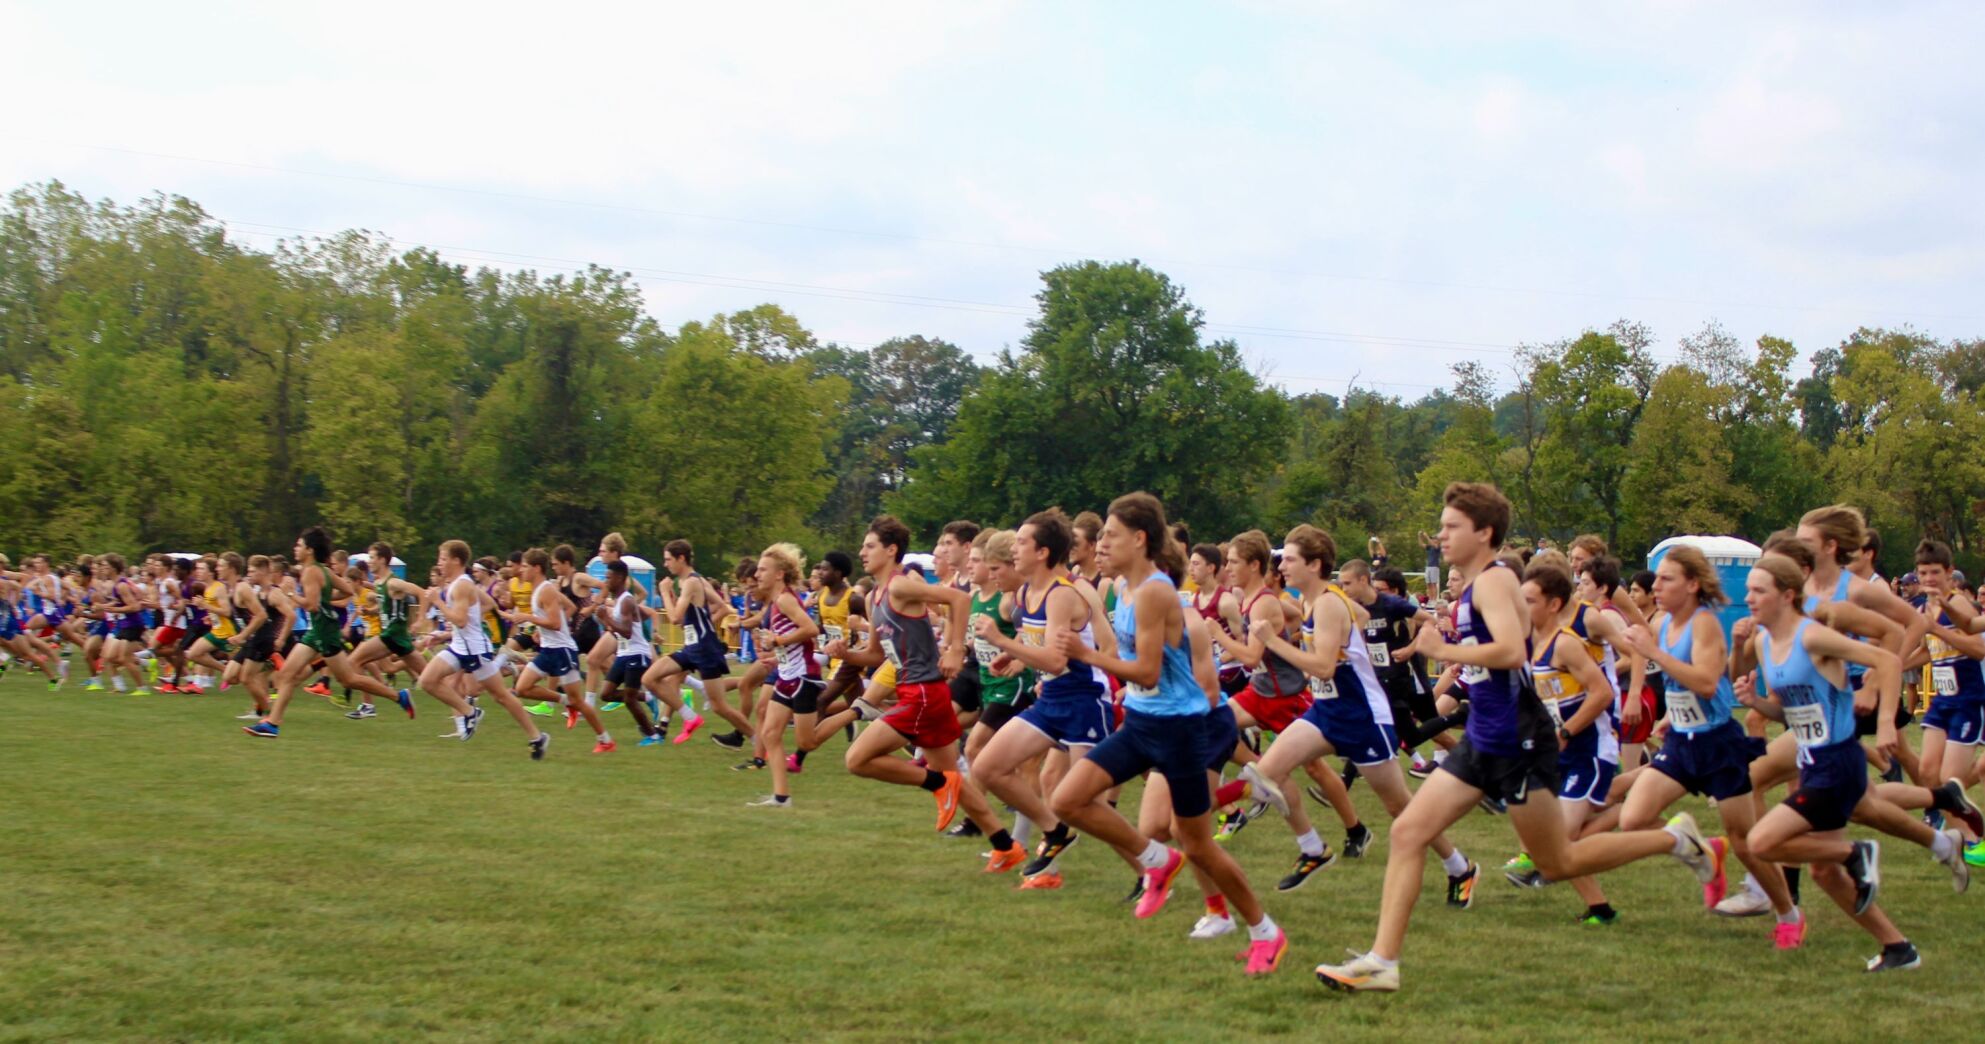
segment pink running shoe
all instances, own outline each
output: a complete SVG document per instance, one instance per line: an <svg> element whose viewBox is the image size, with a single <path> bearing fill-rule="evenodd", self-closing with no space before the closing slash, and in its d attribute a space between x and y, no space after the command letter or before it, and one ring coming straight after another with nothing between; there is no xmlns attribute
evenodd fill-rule
<svg viewBox="0 0 1985 1044"><path fill-rule="evenodd" d="M1777 950L1789 950L1801 948L1806 934L1807 922L1803 916L1795 923L1776 923L1773 930L1774 945Z"/></svg>
<svg viewBox="0 0 1985 1044"><path fill-rule="evenodd" d="M1707 844L1713 869L1713 877L1703 885L1703 894L1705 907L1712 909L1726 897L1728 885L1725 869L1728 852L1728 843L1725 838L1715 837L1708 840Z"/></svg>
<svg viewBox="0 0 1985 1044"><path fill-rule="evenodd" d="M789 772L796 774L802 773L803 769L802 764L798 759L796 754L789 754L786 758L786 765Z"/></svg>
<svg viewBox="0 0 1985 1044"><path fill-rule="evenodd" d="M1254 941L1239 956L1246 961L1246 974L1250 976L1265 975L1277 970L1280 960L1288 948L1287 934L1278 926L1275 936L1272 940Z"/></svg>
<svg viewBox="0 0 1985 1044"><path fill-rule="evenodd" d="M1135 916L1139 919L1146 919L1160 912L1168 900L1172 885L1185 862L1183 855L1177 849L1167 848L1167 862L1157 869L1146 872L1144 893L1139 899L1135 909Z"/></svg>
<svg viewBox="0 0 1985 1044"><path fill-rule="evenodd" d="M683 729L671 742L676 745L684 744L704 723L704 718L700 716L688 720L685 724Z"/></svg>

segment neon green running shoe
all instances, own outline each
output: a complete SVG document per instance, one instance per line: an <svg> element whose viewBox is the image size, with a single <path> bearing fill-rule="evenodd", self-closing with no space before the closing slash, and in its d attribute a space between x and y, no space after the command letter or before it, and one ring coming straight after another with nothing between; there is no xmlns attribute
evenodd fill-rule
<svg viewBox="0 0 1985 1044"><path fill-rule="evenodd" d="M100 680L94 679L90 679L84 687L84 691L93 692L103 691L105 687Z"/></svg>
<svg viewBox="0 0 1985 1044"><path fill-rule="evenodd" d="M602 712L612 712L623 708L624 703L615 701L602 704L597 709Z"/></svg>
<svg viewBox="0 0 1985 1044"><path fill-rule="evenodd" d="M1515 857L1506 862L1502 868L1506 878L1513 884L1520 886L1529 886L1531 879L1537 875L1537 868L1527 852L1519 852Z"/></svg>
<svg viewBox="0 0 1985 1044"><path fill-rule="evenodd" d="M558 708L551 702L539 701L525 708L527 713L534 716L543 717L556 716Z"/></svg>
<svg viewBox="0 0 1985 1044"><path fill-rule="evenodd" d="M1985 867L1985 841L1971 843L1964 849L1963 859L1968 865L1978 867Z"/></svg>

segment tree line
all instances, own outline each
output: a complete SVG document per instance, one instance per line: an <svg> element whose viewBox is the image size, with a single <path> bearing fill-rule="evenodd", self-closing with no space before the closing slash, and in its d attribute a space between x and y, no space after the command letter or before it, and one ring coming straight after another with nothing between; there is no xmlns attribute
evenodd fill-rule
<svg viewBox="0 0 1985 1044"><path fill-rule="evenodd" d="M1511 494L1521 541L1599 532L1630 561L1673 532L1731 532L1759 539L1815 504L1848 500L1890 535L1883 566L1901 572L1917 534L1940 536L1977 569L1976 520L1985 503L1985 341L1939 341L1906 329L1860 329L1795 375L1796 346L1771 335L1746 346L1712 323L1658 353L1653 332L1631 321L1514 351L1505 365L1453 364L1451 385L1411 401L1374 390L1289 395L1249 366L1235 342L1210 338L1181 286L1139 262L1075 262L1044 272L1026 335L985 367L944 339L905 335L864 350L819 341L797 318L770 304L664 330L648 314L631 275L594 266L572 276L466 267L363 231L249 248L189 199L162 195L119 206L48 182L16 189L0 211L0 412L13 436L0 461L0 549L12 554L286 548L299 528L322 520L344 543L386 538L423 565L440 539L463 537L483 554L622 531L638 551L680 535L721 558L791 538L813 553L852 546L874 513L896 511L925 539L957 516L1010 522L1047 505L1098 509L1119 492L1147 488L1202 537L1315 522L1351 549L1378 534L1404 558L1452 479L1491 479Z"/></svg>

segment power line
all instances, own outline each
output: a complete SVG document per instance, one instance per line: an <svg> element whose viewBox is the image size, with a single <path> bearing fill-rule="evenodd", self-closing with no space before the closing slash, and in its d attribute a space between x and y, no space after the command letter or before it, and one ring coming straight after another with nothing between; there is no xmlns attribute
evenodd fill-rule
<svg viewBox="0 0 1985 1044"><path fill-rule="evenodd" d="M682 219L815 232L873 239L1022 252L1060 257L1122 256L1122 251L1087 251L728 215L529 194L372 175L322 171L22 135L21 139L87 150L258 171L597 210L647 214ZM1803 304L1733 301L1560 288L1509 286L1343 272L1316 272L1228 262L1151 258L1151 263L1168 267L1189 267L1316 280L1360 282L1480 292L1687 305L1699 307L1804 312L1853 312L1861 315L1884 314L1896 317L1977 322L1985 316L1919 312L1879 308L1860 308L1847 303Z"/></svg>

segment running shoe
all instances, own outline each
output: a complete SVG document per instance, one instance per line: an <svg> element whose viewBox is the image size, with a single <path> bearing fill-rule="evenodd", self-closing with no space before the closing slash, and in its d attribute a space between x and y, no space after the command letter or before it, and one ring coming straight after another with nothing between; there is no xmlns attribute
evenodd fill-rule
<svg viewBox="0 0 1985 1044"><path fill-rule="evenodd" d="M1970 877L1970 868L1965 860L1962 834L1956 827L1946 829L1941 833L1951 841L1951 853L1949 857L1939 861L1951 872L1953 889L1960 894L1967 890Z"/></svg>
<svg viewBox="0 0 1985 1044"><path fill-rule="evenodd" d="M405 713L410 720L416 717L416 709L408 689L401 689L396 692L395 701Z"/></svg>
<svg viewBox="0 0 1985 1044"><path fill-rule="evenodd" d="M459 732L461 738L466 741L472 739L476 732L484 715L483 710L478 706L472 705L470 714L461 720Z"/></svg>
<svg viewBox="0 0 1985 1044"><path fill-rule="evenodd" d="M1676 857L1691 869L1705 888L1717 877L1723 876L1724 870L1720 859L1716 858L1716 852L1702 834L1693 816L1685 812L1670 819L1665 828L1668 833L1683 843L1683 852Z"/></svg>
<svg viewBox="0 0 1985 1044"><path fill-rule="evenodd" d="M1880 771L1879 776L1885 782L1901 782L1903 777L1903 769L1898 759L1891 757L1888 761L1888 765Z"/></svg>
<svg viewBox="0 0 1985 1044"><path fill-rule="evenodd" d="M1215 841L1223 843L1229 841L1244 829L1253 818L1253 812L1242 810L1238 810L1223 817L1220 831L1215 836ZM1265 804L1256 804L1255 809L1266 809Z"/></svg>
<svg viewBox="0 0 1985 1044"><path fill-rule="evenodd" d="M732 771L738 771L759 770L766 767L766 762L762 759L755 756L732 766Z"/></svg>
<svg viewBox="0 0 1985 1044"><path fill-rule="evenodd" d="M243 727L242 731L253 737L260 738L279 738L279 727L265 720L262 720L253 725Z"/></svg>
<svg viewBox="0 0 1985 1044"><path fill-rule="evenodd" d="M1528 886L1528 879L1538 872L1534 862L1527 852L1519 852L1517 856L1507 861L1502 868L1506 878L1513 885L1524 887Z"/></svg>
<svg viewBox="0 0 1985 1044"><path fill-rule="evenodd" d="M882 711L874 705L863 698L858 697L849 705L856 711L858 720L866 722L879 719L882 715Z"/></svg>
<svg viewBox="0 0 1985 1044"><path fill-rule="evenodd" d="M556 706L546 701L538 701L530 704L525 709L528 714L540 717L547 717L554 716L557 711Z"/></svg>
<svg viewBox="0 0 1985 1044"><path fill-rule="evenodd" d="M943 773L943 785L933 795L937 808L936 831L943 832L951 825L957 813L962 784L962 777L958 772L952 771Z"/></svg>
<svg viewBox="0 0 1985 1044"><path fill-rule="evenodd" d="M1251 941L1247 949L1237 956L1246 959L1245 973L1250 976L1266 975L1275 971L1288 947L1288 940L1285 932L1278 926L1272 939Z"/></svg>
<svg viewBox="0 0 1985 1044"><path fill-rule="evenodd" d="M1397 963L1383 964L1369 954L1351 953L1352 960L1340 965L1320 965L1314 970L1319 982L1332 989L1349 992L1396 992L1400 987L1400 975Z"/></svg>
<svg viewBox="0 0 1985 1044"><path fill-rule="evenodd" d="M1045 872L1054 861L1078 840L1079 835L1063 826L1064 835L1058 840L1051 835L1045 835L1037 848L1035 857L1027 866L1023 873L1030 877Z"/></svg>
<svg viewBox="0 0 1985 1044"><path fill-rule="evenodd" d="M787 809L791 807L791 802L789 797L783 799L777 795L768 795L746 803L747 807L772 808Z"/></svg>
<svg viewBox="0 0 1985 1044"><path fill-rule="evenodd" d="M1327 797L1320 787L1314 784L1305 785L1304 793L1311 801L1320 806L1330 807L1330 803Z"/></svg>
<svg viewBox="0 0 1985 1044"><path fill-rule="evenodd" d="M642 747L661 745L666 741L661 734L652 734L643 737L636 745Z"/></svg>
<svg viewBox="0 0 1985 1044"><path fill-rule="evenodd" d="M1200 917L1187 936L1192 940L1210 940L1236 931L1237 925L1231 916L1208 912Z"/></svg>
<svg viewBox="0 0 1985 1044"><path fill-rule="evenodd" d="M1727 863L1729 847L1727 840L1721 836L1708 839L1712 859L1717 867L1717 871L1711 880L1703 885L1703 899L1705 907L1713 910L1727 895L1727 876L1722 870Z"/></svg>
<svg viewBox="0 0 1985 1044"><path fill-rule="evenodd" d="M1414 779L1424 780L1431 776L1438 767L1438 762L1428 761L1415 761L1407 770L1407 774Z"/></svg>
<svg viewBox="0 0 1985 1044"><path fill-rule="evenodd" d="M799 774L803 772L803 764L798 758L797 754L788 754L785 760L787 769L790 773Z"/></svg>
<svg viewBox="0 0 1985 1044"><path fill-rule="evenodd" d="M615 752L617 748L616 742L611 740L599 740L590 753L597 754L606 754Z"/></svg>
<svg viewBox="0 0 1985 1044"><path fill-rule="evenodd" d="M1985 841L1973 843L1965 847L1963 859L1969 865L1975 867L1985 867Z"/></svg>
<svg viewBox="0 0 1985 1044"><path fill-rule="evenodd" d="M1802 914L1797 921L1789 923L1780 922L1774 924L1773 933L1774 948L1778 950L1789 950L1801 948L1805 938L1807 923Z"/></svg>
<svg viewBox="0 0 1985 1044"><path fill-rule="evenodd" d="M48 691L52 693L60 690L63 685L63 679L50 679L47 684Z"/></svg>
<svg viewBox="0 0 1985 1044"><path fill-rule="evenodd" d="M1277 890L1283 892L1294 891L1301 888L1314 874L1335 862L1337 856L1326 846L1321 855L1312 855L1301 852L1292 871L1277 883Z"/></svg>
<svg viewBox="0 0 1985 1044"><path fill-rule="evenodd" d="M1373 833L1364 823L1360 823L1347 832L1344 844L1344 855L1349 858L1361 858L1367 850L1373 839Z"/></svg>
<svg viewBox="0 0 1985 1044"><path fill-rule="evenodd" d="M1598 911L1589 908L1576 919L1576 923L1582 926L1611 926L1617 924L1619 917L1617 911Z"/></svg>
<svg viewBox="0 0 1985 1044"><path fill-rule="evenodd" d="M679 745L686 742L704 723L705 719L701 715L685 720L683 731L672 740L672 744Z"/></svg>
<svg viewBox="0 0 1985 1044"><path fill-rule="evenodd" d="M1186 862L1183 854L1176 849L1166 847L1166 862L1158 868L1147 870L1144 876L1144 893L1136 902L1135 915L1138 919L1147 919L1160 912L1168 900L1173 883Z"/></svg>
<svg viewBox="0 0 1985 1044"><path fill-rule="evenodd" d="M957 822L948 830L943 835L948 838L973 838L983 836L983 831L968 817Z"/></svg>
<svg viewBox="0 0 1985 1044"><path fill-rule="evenodd" d="M1472 905L1476 884L1479 878L1479 865L1471 861L1465 871L1459 875L1448 875L1447 901L1449 906L1460 909L1469 909Z"/></svg>
<svg viewBox="0 0 1985 1044"><path fill-rule="evenodd" d="M1768 896L1747 874L1743 887L1730 893L1712 909L1715 914L1726 917L1744 917L1761 916L1772 911L1772 907Z"/></svg>
<svg viewBox="0 0 1985 1044"><path fill-rule="evenodd" d="M196 683L186 683L179 686L179 692L184 695L199 696L205 695L204 689Z"/></svg>
<svg viewBox="0 0 1985 1044"><path fill-rule="evenodd" d="M1139 874L1134 879L1132 886L1120 902L1128 904L1135 904L1141 900L1145 893L1146 878L1144 874Z"/></svg>
<svg viewBox="0 0 1985 1044"><path fill-rule="evenodd" d="M162 694L179 694L180 690L178 686L170 682L166 682L158 685L158 691Z"/></svg>
<svg viewBox="0 0 1985 1044"><path fill-rule="evenodd" d="M263 717L262 713L253 711L236 716L235 720L242 721L260 721Z"/></svg>
<svg viewBox="0 0 1985 1044"><path fill-rule="evenodd" d="M1047 872L1033 875L1024 875L1018 889L1023 890L1057 890L1062 888L1064 884L1063 876L1058 872Z"/></svg>
<svg viewBox="0 0 1985 1044"><path fill-rule="evenodd" d="M103 691L105 687L99 680L92 678L85 683L83 690L87 692L96 692Z"/></svg>
<svg viewBox="0 0 1985 1044"><path fill-rule="evenodd" d="M603 703L597 709L602 712L611 712L621 710L625 703L618 701Z"/></svg>
<svg viewBox="0 0 1985 1044"><path fill-rule="evenodd" d="M1287 798L1279 788L1267 780L1258 769L1258 763L1251 763L1242 768L1238 774L1239 778L1247 781L1257 799L1275 808L1282 816L1289 815L1289 806Z"/></svg>
<svg viewBox="0 0 1985 1044"><path fill-rule="evenodd" d="M1027 860L1024 848L1018 844L1012 844L1004 851L994 850L989 854L987 863L981 872L988 874L1001 874L1020 866Z"/></svg>
<svg viewBox="0 0 1985 1044"><path fill-rule="evenodd" d="M1902 943L1884 946L1882 952L1867 961L1866 970L1871 973L1914 969L1921 966L1921 955L1912 944L1905 939Z"/></svg>
<svg viewBox="0 0 1985 1044"><path fill-rule="evenodd" d="M546 755L551 738L551 734L541 731L537 737L528 742L529 753L532 760L537 761L543 760Z"/></svg>
<svg viewBox="0 0 1985 1044"><path fill-rule="evenodd" d="M1478 807L1489 814L1500 816L1507 814L1507 804L1501 799L1484 795L1478 802Z"/></svg>
<svg viewBox="0 0 1985 1044"><path fill-rule="evenodd" d="M1941 809L1932 808L1925 811L1922 816L1923 822L1933 830L1941 831L1945 824L1945 814Z"/></svg>
<svg viewBox="0 0 1985 1044"><path fill-rule="evenodd" d="M1871 840L1858 840L1853 843L1849 859L1842 865L1853 881L1856 899L1854 914L1859 917L1873 904L1879 892L1880 882L1879 859L1879 844Z"/></svg>
<svg viewBox="0 0 1985 1044"><path fill-rule="evenodd" d="M356 707L344 715L350 720L363 720L377 717L377 711L374 705L367 703L361 703Z"/></svg>
<svg viewBox="0 0 1985 1044"><path fill-rule="evenodd" d="M565 709L565 727L569 730L573 729L577 724L580 718L580 715L577 709L569 707Z"/></svg>
<svg viewBox="0 0 1985 1044"><path fill-rule="evenodd" d="M146 686L139 686L131 690L130 695L137 696L148 696L153 694L153 690Z"/></svg>
<svg viewBox="0 0 1985 1044"><path fill-rule="evenodd" d="M1339 776L1340 780L1347 789L1359 778L1360 772L1356 764L1347 759L1343 763Z"/></svg>
<svg viewBox="0 0 1985 1044"><path fill-rule="evenodd" d="M732 750L741 749L744 744L744 738L740 731L733 730L729 733L715 734L711 737L712 741L718 745ZM683 739L687 737L686 729Z"/></svg>
<svg viewBox="0 0 1985 1044"><path fill-rule="evenodd" d="M1953 806L1952 816L1957 817L1972 835L1985 837L1985 814L1981 814L1980 808L1969 798L1963 785L1956 779L1946 780L1938 789L1942 794L1946 804Z"/></svg>
<svg viewBox="0 0 1985 1044"><path fill-rule="evenodd" d="M328 699L332 695L328 684L323 681L319 681L307 687L304 691Z"/></svg>

